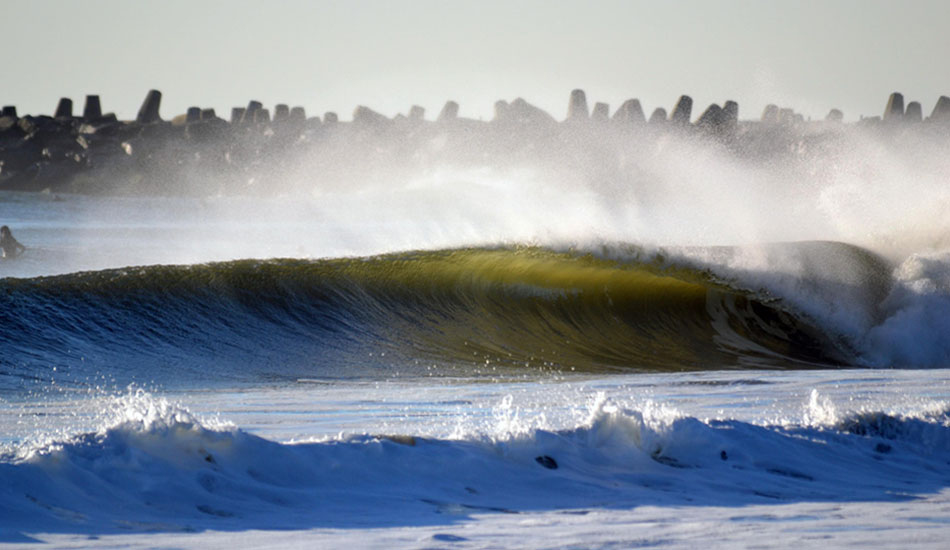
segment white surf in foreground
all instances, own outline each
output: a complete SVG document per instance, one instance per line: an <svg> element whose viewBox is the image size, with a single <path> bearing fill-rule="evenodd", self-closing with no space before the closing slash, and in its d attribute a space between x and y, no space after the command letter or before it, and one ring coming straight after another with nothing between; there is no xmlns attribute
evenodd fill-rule
<svg viewBox="0 0 950 550"><path fill-rule="evenodd" d="M838 541L863 541L885 546L908 542L908 532L936 549L950 526L950 387L950 374L940 370L923 373L850 371L812 373L713 373L562 380L556 383L399 382L345 385L304 381L293 387L181 394L196 410L141 391L115 397L53 399L33 409L21 436L6 440L0 471L0 543L39 541L93 547L109 542L132 546L207 546L329 543L373 547L415 541L434 546L485 547L509 546L536 547L690 546L699 532L713 526L725 541L749 541L750 533L780 535L782 546L818 535ZM23 422L23 404L6 404L1 412L6 434ZM197 411L222 411L247 426L243 429Z"/></svg>

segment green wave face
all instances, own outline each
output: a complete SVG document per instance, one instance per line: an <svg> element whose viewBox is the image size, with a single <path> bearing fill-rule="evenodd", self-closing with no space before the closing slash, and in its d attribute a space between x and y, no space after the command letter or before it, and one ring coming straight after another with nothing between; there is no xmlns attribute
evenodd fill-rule
<svg viewBox="0 0 950 550"><path fill-rule="evenodd" d="M803 363L840 364L848 355L814 327L771 301L716 283L705 273L685 268L664 268L657 262L625 263L534 248L510 249L467 249L380 257L363 260L332 261L319 267L330 271L335 285L360 289L358 294L372 299L356 305L370 312L369 320L390 328L390 338L434 359L483 362L505 365L549 366L587 371L644 369L678 370L752 366L799 366Z"/></svg>
<svg viewBox="0 0 950 550"><path fill-rule="evenodd" d="M81 368L106 367L205 376L364 376L391 370L412 374L515 372L528 368L588 372L828 365L847 362L847 355L820 331L776 302L713 281L706 273L686 268L664 267L658 261L620 262L536 248L499 248L407 253L359 259L242 261L186 266L153 266L0 282L0 324L7 353L0 365L19 373L36 364Z"/></svg>

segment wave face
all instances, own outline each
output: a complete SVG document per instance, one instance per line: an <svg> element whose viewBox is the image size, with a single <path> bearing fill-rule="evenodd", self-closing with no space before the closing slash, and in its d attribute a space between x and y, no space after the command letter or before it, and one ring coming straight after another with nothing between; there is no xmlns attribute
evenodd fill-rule
<svg viewBox="0 0 950 550"><path fill-rule="evenodd" d="M353 259L240 261L195 265L127 268L30 279L0 281L0 323L5 354L0 360L8 383L47 376L54 367L59 378L94 372L101 376L172 384L183 375L192 379L231 380L266 377L348 377L400 374L429 374L461 369L467 374L543 368L598 372L640 370L672 370L846 364L854 358L848 345L787 304L762 291L751 291L715 278L708 270L629 251L625 260L525 247L442 250Z"/></svg>

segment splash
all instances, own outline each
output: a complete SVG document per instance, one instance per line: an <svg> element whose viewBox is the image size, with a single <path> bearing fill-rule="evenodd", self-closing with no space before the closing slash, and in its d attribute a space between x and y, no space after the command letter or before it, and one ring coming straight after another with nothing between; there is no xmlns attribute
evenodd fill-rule
<svg viewBox="0 0 950 550"><path fill-rule="evenodd" d="M83 444L100 444L106 439L119 437L135 439L131 444L144 445L148 439L158 440L158 449L162 439L170 437L182 438L190 434L199 438L213 432L226 432L234 429L234 425L214 416L199 419L181 404L134 386L129 386L124 393L111 393L98 389L82 394L64 393L66 400L47 403L35 407L40 415L33 419L36 425L23 440L3 450L2 455L16 462L33 460L39 457L61 452L68 446ZM65 415L55 414L50 418L43 410L69 412ZM29 410L20 417L32 415Z"/></svg>

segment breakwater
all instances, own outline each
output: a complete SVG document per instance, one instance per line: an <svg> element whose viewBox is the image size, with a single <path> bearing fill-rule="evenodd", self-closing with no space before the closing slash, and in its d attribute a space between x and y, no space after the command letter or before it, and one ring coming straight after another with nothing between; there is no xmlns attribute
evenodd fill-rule
<svg viewBox="0 0 950 550"><path fill-rule="evenodd" d="M808 120L791 109L768 105L758 119L740 119L738 103L731 101L711 105L697 115L691 97L682 95L669 111L658 107L648 117L637 99L628 100L612 112L605 102L590 106L582 89L570 93L566 118L560 120L522 99L495 102L493 119L486 121L459 117L459 105L449 100L436 117L427 118L424 108L413 105L407 114L391 118L359 105L348 122L331 112L309 118L303 108L277 104L272 111L256 100L233 109L226 120L213 110L194 107L166 121L160 114L162 93L149 90L135 120L121 121L113 114L103 112L99 96L87 95L81 115L75 112L70 98L61 98L53 115L18 115L15 106L5 106L0 114L0 190L91 194L206 195L282 193L421 173L441 167L533 167L560 174L569 169L589 177L613 178L629 171L629 149L660 146L670 137L702 141L740 159L769 163L828 150L845 131L895 143L907 137L950 144L950 97L941 96L928 116L917 101L906 102L900 93L891 94L881 115L845 124L841 110L832 109L824 120Z"/></svg>

